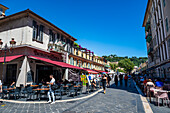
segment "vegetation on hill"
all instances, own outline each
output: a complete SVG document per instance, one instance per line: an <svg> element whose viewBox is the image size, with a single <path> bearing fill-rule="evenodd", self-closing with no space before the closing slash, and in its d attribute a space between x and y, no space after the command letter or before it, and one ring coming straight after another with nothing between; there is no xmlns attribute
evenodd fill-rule
<svg viewBox="0 0 170 113"><path fill-rule="evenodd" d="M103 57L107 60L111 62L119 62L121 60L128 59L132 62L134 62L132 63L136 66L139 66L140 64L145 62L145 60L146 62L148 58L146 57L139 57L137 58L136 56L130 57L126 56L124 57L120 57L114 54L113 56L112 54L108 56L101 56Z"/></svg>

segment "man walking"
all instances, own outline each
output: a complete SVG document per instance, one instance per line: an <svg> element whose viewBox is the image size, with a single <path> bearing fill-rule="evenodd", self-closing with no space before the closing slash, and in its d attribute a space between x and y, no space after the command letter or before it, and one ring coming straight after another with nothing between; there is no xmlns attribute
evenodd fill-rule
<svg viewBox="0 0 170 113"><path fill-rule="evenodd" d="M48 97L49 97L49 100L48 103L54 104L55 103L54 91L51 89L51 85L54 85L55 84L55 79L54 78L53 75L50 75L50 79L52 80L49 82L46 83L49 84L49 88L50 88L50 90L48 91ZM53 102L51 101L51 95L52 95L52 98L53 98ZM50 94L52 94L50 95ZM51 102L52 102L52 103Z"/></svg>
<svg viewBox="0 0 170 113"><path fill-rule="evenodd" d="M123 75L121 73L119 76L120 84L121 87L122 85Z"/></svg>

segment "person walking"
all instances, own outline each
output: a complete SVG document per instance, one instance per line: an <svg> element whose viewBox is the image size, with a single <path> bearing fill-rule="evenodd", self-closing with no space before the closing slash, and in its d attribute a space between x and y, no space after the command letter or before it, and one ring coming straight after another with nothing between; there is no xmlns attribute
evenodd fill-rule
<svg viewBox="0 0 170 113"><path fill-rule="evenodd" d="M109 88L110 86L110 84L111 78L109 74L107 78L108 86Z"/></svg>
<svg viewBox="0 0 170 113"><path fill-rule="evenodd" d="M55 80L53 76L54 75L50 75L50 77L51 81L46 83L47 84L49 85L50 90L48 91L48 95L49 99L48 103L54 104L55 102L54 92L51 87L51 86L55 84ZM51 95L52 95L53 101L52 103L51 99Z"/></svg>
<svg viewBox="0 0 170 113"><path fill-rule="evenodd" d="M122 85L123 75L121 73L119 76L120 84L121 87Z"/></svg>
<svg viewBox="0 0 170 113"><path fill-rule="evenodd" d="M124 79L125 83L125 87L127 87L127 85L128 77L126 73Z"/></svg>
<svg viewBox="0 0 170 113"><path fill-rule="evenodd" d="M116 87L118 86L118 78L116 74L114 80Z"/></svg>
<svg viewBox="0 0 170 113"><path fill-rule="evenodd" d="M106 92L106 88L107 78L105 74L102 76L102 84L104 92L105 95Z"/></svg>

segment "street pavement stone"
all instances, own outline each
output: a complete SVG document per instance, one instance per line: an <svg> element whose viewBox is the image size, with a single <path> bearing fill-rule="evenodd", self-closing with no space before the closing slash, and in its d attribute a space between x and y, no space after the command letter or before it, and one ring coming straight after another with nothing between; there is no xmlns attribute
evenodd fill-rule
<svg viewBox="0 0 170 113"><path fill-rule="evenodd" d="M143 106L141 101L140 96L135 88L133 84L132 85L131 87L127 87L121 86L116 87L112 80L112 84L110 88L107 88L106 93L107 94L103 94L103 91L94 96L87 99L80 100L76 101L66 102L56 103L52 105L50 104L37 104L39 103L33 104L27 104L9 103L5 102L6 105L2 107L1 105L0 109L0 113L144 113L144 111Z"/></svg>

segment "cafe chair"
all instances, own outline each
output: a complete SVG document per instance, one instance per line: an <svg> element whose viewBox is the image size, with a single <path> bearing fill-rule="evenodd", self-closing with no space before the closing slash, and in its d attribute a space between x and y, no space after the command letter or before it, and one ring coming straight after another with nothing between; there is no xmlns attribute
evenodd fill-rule
<svg viewBox="0 0 170 113"><path fill-rule="evenodd" d="M54 92L55 98L57 97L55 96L60 96L60 99L62 99L62 97L65 91L63 87L63 85L61 85L61 86L57 88Z"/></svg>
<svg viewBox="0 0 170 113"><path fill-rule="evenodd" d="M4 99L6 95L7 98L8 94L8 90L4 90L8 88L7 86L2 86L2 98Z"/></svg>
<svg viewBox="0 0 170 113"><path fill-rule="evenodd" d="M18 87L16 87L16 89L9 91L8 98L9 100L10 98L10 96L13 95L16 101L18 95L19 99L20 97L20 88Z"/></svg>
<svg viewBox="0 0 170 113"><path fill-rule="evenodd" d="M40 90L39 93L39 100L40 100L42 96L47 96L47 92L49 91L46 90ZM47 88L47 86L41 86L41 88Z"/></svg>
<svg viewBox="0 0 170 113"><path fill-rule="evenodd" d="M34 100L34 95L35 95L35 92L34 92L32 87L27 87L26 91L27 90L27 99L31 99L32 96L33 96L33 100ZM29 98L30 97L30 98Z"/></svg>
<svg viewBox="0 0 170 113"><path fill-rule="evenodd" d="M70 86L72 87L69 87L69 93L68 91L69 96L73 95L73 99L76 93L76 91L74 87L75 86Z"/></svg>
<svg viewBox="0 0 170 113"><path fill-rule="evenodd" d="M157 95L155 96L159 107L159 100L162 99L163 99L163 105L164 103L164 99L166 102L166 106L168 102L168 104L170 104L169 97L168 98L168 93L166 92L157 91Z"/></svg>

